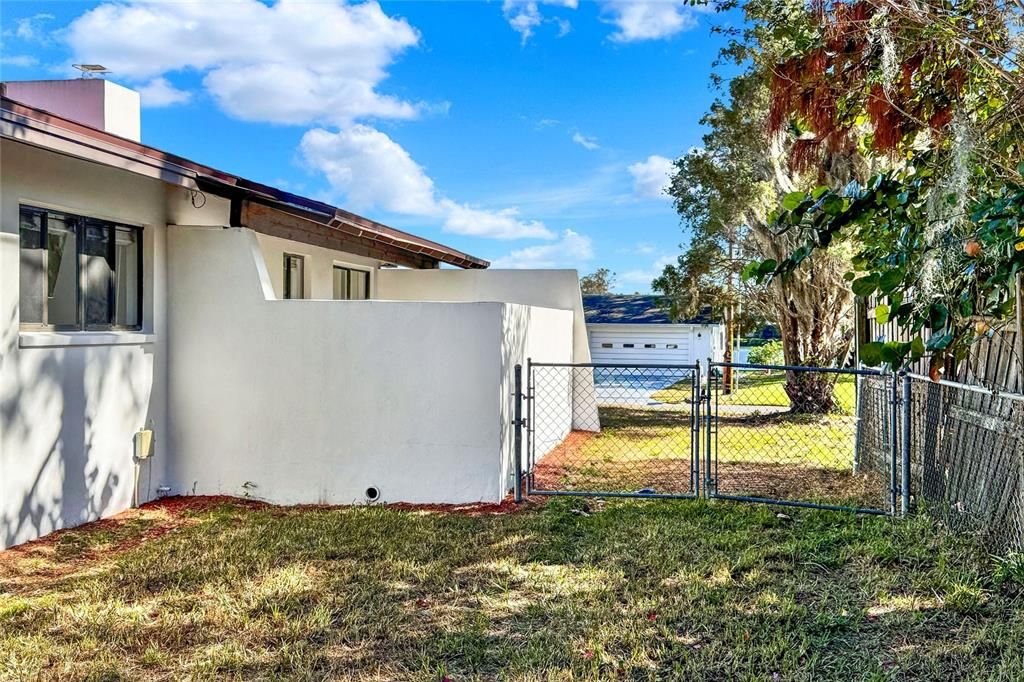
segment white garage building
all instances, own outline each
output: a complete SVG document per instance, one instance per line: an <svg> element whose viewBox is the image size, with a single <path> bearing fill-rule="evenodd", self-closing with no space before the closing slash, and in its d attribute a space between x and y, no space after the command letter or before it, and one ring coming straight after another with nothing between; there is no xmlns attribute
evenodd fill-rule
<svg viewBox="0 0 1024 682"><path fill-rule="evenodd" d="M709 308L695 318L673 322L667 305L663 304L663 298L655 295L583 295L583 302L592 360L594 363L635 364L692 364L698 361L705 364L709 357L717 361L723 360L725 345L725 325L714 322Z"/></svg>

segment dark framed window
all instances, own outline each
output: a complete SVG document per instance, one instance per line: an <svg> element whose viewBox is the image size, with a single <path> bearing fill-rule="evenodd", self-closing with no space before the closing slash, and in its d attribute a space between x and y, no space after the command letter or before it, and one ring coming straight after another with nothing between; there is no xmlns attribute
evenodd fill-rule
<svg viewBox="0 0 1024 682"><path fill-rule="evenodd" d="M61 212L22 205L20 209L20 260L19 271L20 293L20 323L23 328L62 331L107 330L137 330L142 327L143 273L142 228Z"/></svg>
<svg viewBox="0 0 1024 682"><path fill-rule="evenodd" d="M284 270L283 299L301 299L305 298L304 256L285 253L284 256Z"/></svg>
<svg viewBox="0 0 1024 682"><path fill-rule="evenodd" d="M369 298L370 282L370 271L335 265L333 269L333 291L335 300L360 300Z"/></svg>

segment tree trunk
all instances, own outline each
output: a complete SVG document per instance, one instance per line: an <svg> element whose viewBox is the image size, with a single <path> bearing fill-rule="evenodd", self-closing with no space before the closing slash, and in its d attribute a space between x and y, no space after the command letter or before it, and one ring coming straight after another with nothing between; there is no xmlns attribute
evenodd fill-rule
<svg viewBox="0 0 1024 682"><path fill-rule="evenodd" d="M837 375L830 373L823 373L804 371L787 371L786 383L784 387L786 393L790 400L791 412L797 414L826 414L832 412L837 406L834 391Z"/></svg>
<svg viewBox="0 0 1024 682"><path fill-rule="evenodd" d="M819 367L835 367L846 359L852 340L852 314L854 298L843 275L848 267L842 253L820 252L805 262L790 277L774 279L770 288L771 301L781 336L785 365ZM837 406L834 389L838 374L788 370L784 388L791 403L791 412L798 414L824 414L834 411ZM761 233L760 246L771 256L780 261L799 245L766 230Z"/></svg>
<svg viewBox="0 0 1024 682"><path fill-rule="evenodd" d="M730 364L734 361L732 348L733 320L733 310L731 304L727 310L726 314L725 345L723 359L726 365L723 369L723 379L722 394L728 395L733 393L734 385L735 381L733 369Z"/></svg>

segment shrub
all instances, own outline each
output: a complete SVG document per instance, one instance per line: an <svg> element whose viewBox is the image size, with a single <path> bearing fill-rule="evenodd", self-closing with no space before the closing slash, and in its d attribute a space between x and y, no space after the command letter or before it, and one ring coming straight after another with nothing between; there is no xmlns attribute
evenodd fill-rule
<svg viewBox="0 0 1024 682"><path fill-rule="evenodd" d="M757 347L750 350L748 358L750 363L754 364L769 365L779 365L783 364L784 358L782 345L780 341L774 340Z"/></svg>

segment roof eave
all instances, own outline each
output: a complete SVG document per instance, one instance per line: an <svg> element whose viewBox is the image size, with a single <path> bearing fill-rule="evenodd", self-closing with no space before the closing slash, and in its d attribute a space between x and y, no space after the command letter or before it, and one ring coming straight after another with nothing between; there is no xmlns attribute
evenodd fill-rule
<svg viewBox="0 0 1024 682"><path fill-rule="evenodd" d="M0 101L0 137L107 166L115 167L189 188L201 188L216 195L231 199L246 198L287 210L298 210L317 216L317 221L329 227L336 227L342 223L358 230L358 234L388 246L454 266L470 269L486 269L491 263L441 244L407 233L331 205L242 178L162 151L3 97Z"/></svg>

